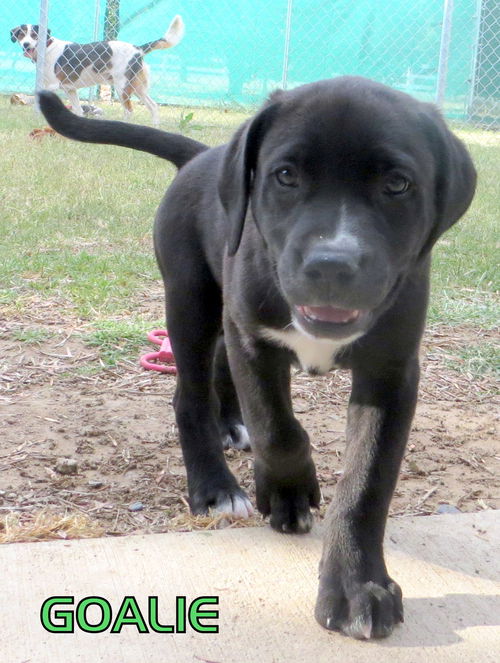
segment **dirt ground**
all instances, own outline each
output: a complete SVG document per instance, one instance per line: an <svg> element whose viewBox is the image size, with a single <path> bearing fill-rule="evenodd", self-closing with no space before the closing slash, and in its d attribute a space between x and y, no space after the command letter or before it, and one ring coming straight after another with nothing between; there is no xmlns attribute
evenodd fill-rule
<svg viewBox="0 0 500 663"><path fill-rule="evenodd" d="M99 366L98 351L82 343L80 322L54 317L54 307L39 302L28 319L12 315L0 322L0 523L7 514L15 514L17 523L27 523L42 510L62 514L83 513L107 535L158 532L215 526L206 519L192 519L188 513L185 475L171 404L176 378L142 370L136 362L122 361L115 367L89 374L88 368ZM448 367L448 359L481 335L491 343L494 333L465 328L440 328L426 334L422 350L422 375L419 405L391 509L392 516L432 514L444 504L465 512L500 507L500 440L498 434L498 403L493 376L474 377ZM293 379L294 407L299 418L309 432L325 504L320 511L320 518L342 471L346 406L349 392L349 373L335 372L326 377L312 378L296 372ZM254 500L251 452L229 450L226 454L231 469ZM15 341L16 331L42 327L54 333L50 340L37 344ZM61 459L77 461L68 469L75 474L64 474ZM257 516L252 525L263 522ZM152 351L146 342L143 351Z"/></svg>

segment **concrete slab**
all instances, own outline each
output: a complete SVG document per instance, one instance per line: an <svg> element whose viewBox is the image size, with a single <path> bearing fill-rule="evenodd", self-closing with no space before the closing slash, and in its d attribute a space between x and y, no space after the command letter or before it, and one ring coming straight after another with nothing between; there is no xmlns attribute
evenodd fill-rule
<svg viewBox="0 0 500 663"><path fill-rule="evenodd" d="M497 662L500 658L500 511L393 520L388 525L387 556L389 569L404 589L406 621L387 641L358 642L321 629L312 618L316 591L316 572L321 546L319 530L303 538L280 535L267 528L233 529L218 531L11 545L0 546L0 566L3 575L0 599L0 661L7 663L204 663L214 663L367 662L416 663ZM200 619L202 625L219 625L219 633L197 633L188 626L185 633L139 633L135 625L124 625L120 633L87 633L75 628L75 633L52 633L42 628L40 614L42 603L51 596L73 596L76 604L86 597L99 596L110 601L114 620L125 597L133 595L147 620L148 596L158 596L158 622L169 625L176 621L176 596L186 596L188 605L199 596L218 596L218 606L203 605L203 610L219 609L218 619ZM85 614L89 623L97 624L102 617L102 610L92 605Z"/></svg>

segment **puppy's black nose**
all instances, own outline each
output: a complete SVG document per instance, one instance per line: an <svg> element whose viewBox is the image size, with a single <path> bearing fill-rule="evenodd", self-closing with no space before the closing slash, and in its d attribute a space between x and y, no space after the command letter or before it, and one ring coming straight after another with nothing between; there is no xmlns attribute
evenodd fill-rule
<svg viewBox="0 0 500 663"><path fill-rule="evenodd" d="M361 258L360 253L338 249L329 249L324 248L311 251L304 261L303 266L303 273L309 280L319 282L335 282L341 285L348 285L353 279L360 268Z"/></svg>

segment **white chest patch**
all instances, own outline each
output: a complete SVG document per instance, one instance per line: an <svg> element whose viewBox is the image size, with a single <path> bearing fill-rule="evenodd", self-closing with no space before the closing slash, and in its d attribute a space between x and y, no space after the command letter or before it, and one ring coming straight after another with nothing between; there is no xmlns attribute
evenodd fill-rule
<svg viewBox="0 0 500 663"><path fill-rule="evenodd" d="M357 334L343 340L323 339L317 338L300 329L294 327L287 330L280 330L269 328L261 328L262 337L283 347L289 348L295 353L300 364L303 370L307 372L319 374L324 374L334 367L335 363L335 355L343 348L350 344L362 334Z"/></svg>

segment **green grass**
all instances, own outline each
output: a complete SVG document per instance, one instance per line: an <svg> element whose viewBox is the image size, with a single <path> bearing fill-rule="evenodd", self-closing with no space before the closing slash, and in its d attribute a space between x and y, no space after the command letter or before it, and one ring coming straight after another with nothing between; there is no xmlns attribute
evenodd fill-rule
<svg viewBox="0 0 500 663"><path fill-rule="evenodd" d="M16 301L31 290L49 297L63 297L71 300L82 317L87 318L119 312L129 297L147 282L158 278L150 237L154 215L165 189L176 172L171 164L142 153L106 146L90 146L46 136L41 142L31 140L28 135L32 128L44 126L44 120L28 107L10 107L5 98L0 98L0 131L1 143L0 176L3 183L3 213L0 222L0 302ZM184 108L161 109L163 127L171 131L189 130L191 122L203 129L189 132L204 142L217 143L225 140L245 116L240 112L230 113L196 109L188 123ZM138 107L139 120L150 122L145 111ZM116 109L110 115L120 118L120 111Z"/></svg>
<svg viewBox="0 0 500 663"><path fill-rule="evenodd" d="M147 324L142 320L137 319L135 320L115 320L101 321L96 329L89 333L83 336L84 342L91 347L99 348L101 359L106 366L113 366L121 360L125 358L132 357L136 358L141 347L145 345L147 332L152 328L151 324ZM151 351L157 349L152 346Z"/></svg>
<svg viewBox="0 0 500 663"><path fill-rule="evenodd" d="M448 324L472 324L491 329L498 324L499 314L497 295L500 287L498 228L498 179L500 175L500 136L488 132L459 131L459 135L467 144L472 154L479 175L476 195L469 211L438 243L433 253L433 287L429 318L430 322L442 322Z"/></svg>
<svg viewBox="0 0 500 663"><path fill-rule="evenodd" d="M77 316L90 329L85 341L99 346L107 364L126 354L134 352L144 341L144 322L131 319L131 302L160 278L152 251L151 232L154 215L164 192L176 172L172 165L146 154L108 146L94 146L48 137L37 143L27 136L33 128L44 126L44 120L28 107L11 107L6 98L0 98L0 172L3 208L0 222L0 317L14 310L18 317L29 313L36 299L53 301L59 316ZM440 240L434 254L433 287L429 318L431 324L462 325L493 328L498 322L498 284L497 187L500 170L500 139L496 133L461 130L460 135L470 147L479 172L479 184L475 201L466 216ZM172 131L184 131L207 144L218 144L227 140L246 115L241 110L168 107L161 109L162 128ZM467 360L472 365L483 366L492 361L493 355L485 350L484 357ZM136 105L138 121L150 123L148 112ZM117 105L107 116L121 118ZM128 322L117 323L121 315Z"/></svg>
<svg viewBox="0 0 500 663"><path fill-rule="evenodd" d="M445 356L446 364L450 367L461 372L464 372L474 377L476 377L487 374L500 378L500 345L489 343L483 343L479 344L473 344L450 356Z"/></svg>
<svg viewBox="0 0 500 663"><path fill-rule="evenodd" d="M19 329L12 331L11 338L16 341L26 343L29 345L38 344L42 344L48 340L48 339L52 338L53 334L47 330L42 328L29 328L25 329Z"/></svg>

